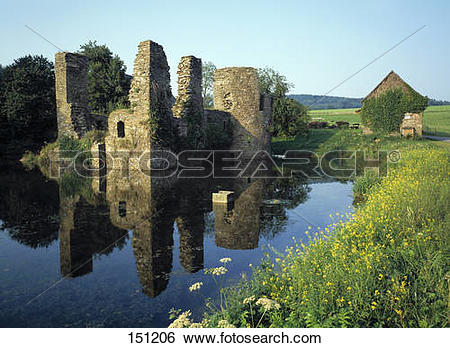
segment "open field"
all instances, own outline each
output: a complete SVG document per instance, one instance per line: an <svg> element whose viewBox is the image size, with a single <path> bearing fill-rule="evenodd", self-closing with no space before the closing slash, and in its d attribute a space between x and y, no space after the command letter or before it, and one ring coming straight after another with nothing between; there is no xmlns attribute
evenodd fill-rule
<svg viewBox="0 0 450 348"><path fill-rule="evenodd" d="M445 106L430 106L425 110L423 123L424 129L424 134L450 137L450 105ZM362 123L359 114L354 113L355 109L333 109L331 110L313 110L309 111L310 116L313 121L319 118L330 123L334 123L337 121L345 121L351 123Z"/></svg>
<svg viewBox="0 0 450 348"><path fill-rule="evenodd" d="M434 135L439 136L450 137L450 104L445 106L431 106L426 109L424 115L424 120L423 129L425 134Z"/></svg>
<svg viewBox="0 0 450 348"><path fill-rule="evenodd" d="M312 115L316 114L325 115L334 115L345 114L354 113L359 108L350 108L346 109L333 109L315 110L311 110L310 113Z"/></svg>
<svg viewBox="0 0 450 348"><path fill-rule="evenodd" d="M309 116L310 114L311 121L322 121L320 120L326 121L330 123L334 123L337 121L343 121L351 123L349 124L355 123L359 123L361 122L359 114L354 113L356 112L354 111L359 109L329 109L327 110L313 110L309 111Z"/></svg>
<svg viewBox="0 0 450 348"><path fill-rule="evenodd" d="M347 150L353 150L362 149L371 151L382 150L396 150L408 147L418 148L439 147L450 149L450 143L446 143L427 139L406 139L394 136L379 136L379 142L374 142L374 135L363 135L360 129L336 129L311 129L308 136L300 136L284 138L282 137L276 137L272 138L272 152L275 154L283 154L288 150L307 150L322 153L336 149Z"/></svg>

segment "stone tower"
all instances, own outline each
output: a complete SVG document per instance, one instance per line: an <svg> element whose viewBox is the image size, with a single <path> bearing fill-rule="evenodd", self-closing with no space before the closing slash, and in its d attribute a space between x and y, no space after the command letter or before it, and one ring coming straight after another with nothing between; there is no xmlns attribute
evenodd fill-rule
<svg viewBox="0 0 450 348"><path fill-rule="evenodd" d="M204 122L203 113L202 82L202 60L191 55L182 57L178 66L178 95L173 109L174 117L179 118L183 118L189 114L194 114L199 113L202 117L202 122Z"/></svg>
<svg viewBox="0 0 450 348"><path fill-rule="evenodd" d="M70 136L76 138L82 137L89 129L89 119L90 115L88 89L88 57L79 54L64 52L58 52L55 56L55 75L57 116L58 130L58 137L65 136Z"/></svg>
<svg viewBox="0 0 450 348"><path fill-rule="evenodd" d="M124 157L128 153L128 159L124 158L123 163L129 162L129 169L137 170L137 159L143 151L147 152L156 149L165 147L165 141L171 140L172 120L172 98L169 69L166 56L162 46L152 41L148 40L140 43L138 47L138 52L135 59L133 77L129 93L130 109L122 109L113 111L108 118L108 131L105 140L107 153L121 151ZM153 135L155 124L150 121L151 117L157 120L157 126L162 134ZM107 163L107 168L124 168L120 165ZM156 137L161 142L155 142Z"/></svg>
<svg viewBox="0 0 450 348"><path fill-rule="evenodd" d="M138 51L134 63L134 70L129 95L129 99L132 111L141 114L147 114L152 110L158 109L159 112L164 112L159 117L171 118L172 114L171 108L172 104L172 94L170 84L170 74L166 56L163 47L155 42L148 40L141 42L138 46Z"/></svg>
<svg viewBox="0 0 450 348"><path fill-rule="evenodd" d="M270 151L270 144L271 138L268 129L271 117L271 98L260 95L259 90L257 71L255 68L247 67L232 67L215 70L214 79L214 108L231 114L231 119L233 123L233 139L230 149L235 150L244 150L243 157L248 158L258 151L263 150Z"/></svg>

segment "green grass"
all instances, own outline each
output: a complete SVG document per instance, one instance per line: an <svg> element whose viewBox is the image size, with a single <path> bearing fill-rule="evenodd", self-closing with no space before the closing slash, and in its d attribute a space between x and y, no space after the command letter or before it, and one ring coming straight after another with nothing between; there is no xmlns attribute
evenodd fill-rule
<svg viewBox="0 0 450 348"><path fill-rule="evenodd" d="M285 151L290 150L295 150L302 149L312 151L316 151L320 145L328 141L332 137L340 130L337 129L312 129L307 136L283 137L272 137L272 152L275 154L284 154Z"/></svg>
<svg viewBox="0 0 450 348"><path fill-rule="evenodd" d="M300 136L284 138L275 136L272 140L272 150L274 154L283 154L288 150L300 150L300 149L312 151L322 154L328 151L337 150L356 150L361 149L373 153L378 150L398 150L406 148L414 148L443 147L449 149L450 144L426 139L406 139L394 136L372 135L363 135L360 130L344 129L311 129L308 136Z"/></svg>
<svg viewBox="0 0 450 348"><path fill-rule="evenodd" d="M445 137L450 137L450 106L431 106L426 109L424 113L423 124L423 128L424 134L440 136Z"/></svg>
<svg viewBox="0 0 450 348"><path fill-rule="evenodd" d="M309 111L310 114L314 114L333 115L346 114L351 113L355 113L353 112L360 109L357 108L350 108L346 109L331 109L317 110L313 110Z"/></svg>
<svg viewBox="0 0 450 348"><path fill-rule="evenodd" d="M357 123L361 123L360 115L353 112L359 109L339 109L319 110L315 110L309 111L309 116L310 114L311 121L321 121L321 120L329 122L330 124L334 124L338 121L350 122L350 124Z"/></svg>
<svg viewBox="0 0 450 348"><path fill-rule="evenodd" d="M241 281L238 286L224 289L226 300L223 306L206 314L203 321L192 326L226 327L446 327L448 323L448 265L450 215L448 209L450 194L448 175L450 169L448 151L438 148L428 149L405 146L404 160L390 170L387 177L370 187L368 200L359 206L356 213L351 217L339 216L334 224L324 229L304 231L311 237L308 244L294 242L285 252L272 257L267 256L260 266L255 267L252 277ZM182 325L190 327L189 313L185 311Z"/></svg>
<svg viewBox="0 0 450 348"><path fill-rule="evenodd" d="M423 126L424 134L431 135L450 137L450 105L444 106L430 106L424 111ZM330 123L334 123L337 121L343 121L351 123L362 123L359 114L354 113L355 109L332 109L330 110L314 110L308 111L312 121L315 121L315 118L319 118Z"/></svg>

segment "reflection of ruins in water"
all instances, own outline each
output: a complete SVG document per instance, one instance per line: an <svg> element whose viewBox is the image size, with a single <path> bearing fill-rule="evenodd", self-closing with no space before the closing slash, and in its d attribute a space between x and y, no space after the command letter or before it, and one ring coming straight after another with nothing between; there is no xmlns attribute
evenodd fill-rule
<svg viewBox="0 0 450 348"><path fill-rule="evenodd" d="M204 267L204 239L206 214L214 212L215 243L218 247L237 250L247 250L257 248L261 233L266 238L270 238L282 230L286 220L286 204L283 199L300 204L307 196L307 187L300 181L283 184L280 179L274 180L263 179L251 180L246 178L234 179L158 179L136 170L124 171L109 171L106 178L89 180L88 184L84 183L78 191L64 186L73 184L72 180L60 180L60 217L61 272L63 276L80 276L93 271L92 258L95 254L107 254L117 247L121 248L125 244L128 237L128 231L132 230L132 245L143 293L153 298L166 289L172 269L174 240L173 236L175 224L178 230L180 241L180 262L185 272L194 273ZM234 198L231 204L212 203L212 193L221 190L232 190Z"/></svg>

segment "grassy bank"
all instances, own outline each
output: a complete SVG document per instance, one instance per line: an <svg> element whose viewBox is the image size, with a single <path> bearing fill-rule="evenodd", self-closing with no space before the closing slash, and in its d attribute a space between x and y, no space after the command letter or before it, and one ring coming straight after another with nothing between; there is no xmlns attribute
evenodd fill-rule
<svg viewBox="0 0 450 348"><path fill-rule="evenodd" d="M251 278L244 281L237 287L226 289L221 306L205 315L203 322L193 326L282 327L443 327L447 326L448 294L448 262L450 221L448 211L449 191L449 158L447 149L405 149L402 162L388 172L388 176L369 188L367 201L359 207L354 215L323 230L307 231L311 237L308 245L295 244L287 248L284 253L275 259L267 258L255 269ZM190 326L189 312L184 312L172 326ZM216 277L220 277L221 272L217 271Z"/></svg>
<svg viewBox="0 0 450 348"><path fill-rule="evenodd" d="M394 136L378 135L363 135L360 130L344 129L311 129L308 136L299 136L286 138L280 137L276 137L272 139L272 150L274 154L284 154L285 151L302 149L316 152L322 154L328 151L339 149L342 150L355 150L362 149L371 152L379 150L396 150L416 148L423 148L448 147L449 144L439 142L426 139L406 139Z"/></svg>
<svg viewBox="0 0 450 348"><path fill-rule="evenodd" d="M423 128L424 134L434 135L439 136L450 137L450 105L443 106L430 106L425 110L423 120ZM322 120L333 124L337 121L345 121L351 123L362 123L359 114L355 113L355 109L328 109L326 110L314 110L308 111L312 120Z"/></svg>
<svg viewBox="0 0 450 348"><path fill-rule="evenodd" d="M20 161L26 168L31 169L36 166L38 166L42 169L47 168L51 162L57 162L59 155L59 151L64 151L64 158L74 157L81 153L77 158L80 164L85 159L91 157L90 153L93 142L103 142L105 134L103 131L93 130L86 133L84 137L77 139L70 137L63 137L58 139L52 143L45 144L39 152L35 153L28 151L25 152Z"/></svg>

